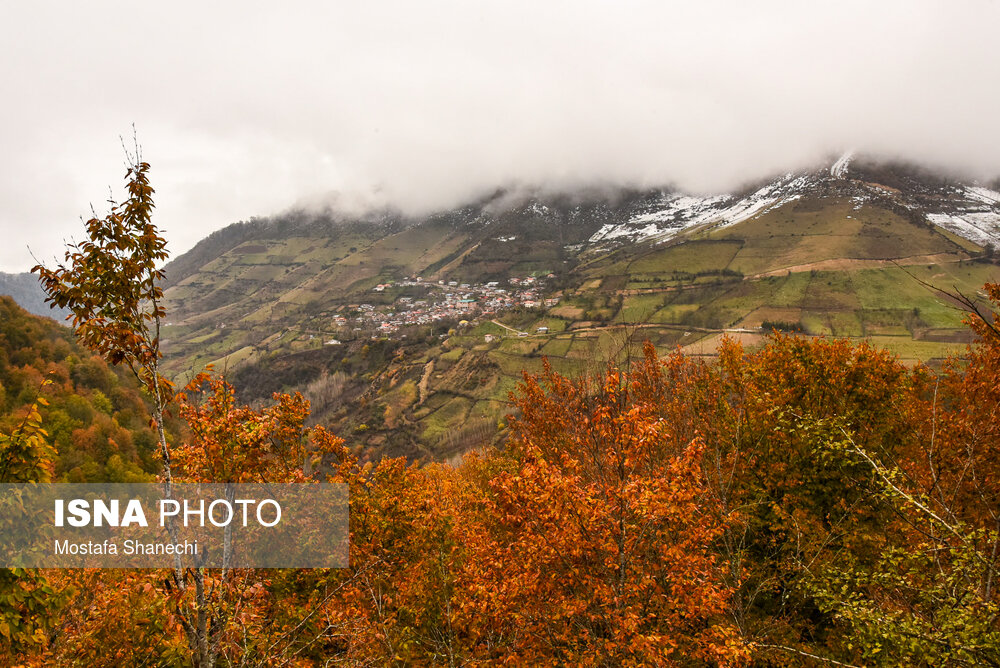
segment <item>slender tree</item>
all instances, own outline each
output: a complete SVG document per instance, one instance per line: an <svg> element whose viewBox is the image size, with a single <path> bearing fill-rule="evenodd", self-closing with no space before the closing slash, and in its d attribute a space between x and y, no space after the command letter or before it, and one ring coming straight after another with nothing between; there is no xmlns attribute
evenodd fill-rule
<svg viewBox="0 0 1000 668"><path fill-rule="evenodd" d="M161 322L165 312L161 302L163 294L160 284L164 274L158 265L167 259L166 241L152 221L154 191L148 179L149 164L142 161L138 147L125 176L128 198L120 204L111 199L109 213L102 218L96 215L86 222L86 239L67 248L63 262L52 269L38 263L32 271L38 273L48 302L70 311L74 330L81 343L113 364L126 366L145 387L151 399L154 426L158 437L165 498L171 498L173 479L170 448L164 426L164 417L174 397L173 384L161 374L159 365L162 354L160 347ZM203 622L212 615L203 606L193 613L194 620L183 619L195 631L189 638L196 665L207 667L215 664L209 625ZM183 594L192 583L198 593L204 591L206 579L205 569L183 570L178 557L171 576L172 587ZM174 535L175 526L169 523L167 529Z"/></svg>
<svg viewBox="0 0 1000 668"><path fill-rule="evenodd" d="M68 245L63 262L51 269L39 263L31 270L38 274L49 303L70 310L74 331L83 344L113 364L127 366L150 393L162 460L164 481L168 492L172 479L169 447L164 427L164 416L173 394L173 385L160 374L160 328L165 312L161 304L163 271L157 266L167 259L166 241L152 221L154 191L148 179L149 163L140 162L137 150L136 160L126 173L128 199L123 203L111 202L110 212L103 219L95 216L86 222L87 240Z"/></svg>

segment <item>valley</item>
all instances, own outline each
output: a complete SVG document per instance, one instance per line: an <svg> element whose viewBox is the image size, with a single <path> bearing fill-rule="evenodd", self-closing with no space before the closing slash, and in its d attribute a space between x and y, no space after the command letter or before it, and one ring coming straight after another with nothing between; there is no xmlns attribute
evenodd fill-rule
<svg viewBox="0 0 1000 668"><path fill-rule="evenodd" d="M908 166L866 162L846 156L831 167L783 176L733 195L695 196L660 191L568 196L500 194L464 208L415 220L384 212L359 221L303 212L240 224L218 232L167 267L166 368L181 381L208 364L232 377L246 400L264 399L273 391L299 389L313 400L315 418L352 437L359 451L441 460L502 437L508 397L524 372L538 372L546 360L560 373L598 372L606 361L631 355L646 338L660 349L710 357L724 335L754 346L775 330L813 337L865 339L910 363L938 363L970 342L962 311L937 289L971 296L999 273L991 255L1000 235L1000 195L985 187L951 181Z"/></svg>

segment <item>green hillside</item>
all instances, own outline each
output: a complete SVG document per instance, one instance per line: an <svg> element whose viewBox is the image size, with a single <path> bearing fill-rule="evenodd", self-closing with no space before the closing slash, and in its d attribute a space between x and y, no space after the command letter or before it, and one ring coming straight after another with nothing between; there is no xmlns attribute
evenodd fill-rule
<svg viewBox="0 0 1000 668"><path fill-rule="evenodd" d="M135 482L152 480L159 467L155 435L149 427L150 415L135 381L118 370L110 368L103 360L80 348L70 330L51 320L28 314L8 297L0 297L0 421L5 432L16 426L30 406L40 397L48 402L40 407L43 425L56 452L52 480L67 482Z"/></svg>
<svg viewBox="0 0 1000 668"><path fill-rule="evenodd" d="M392 218L361 223L293 214L269 222L237 225L215 234L167 266L166 306L170 315L164 334L164 346L169 352L165 368L178 375L211 363L221 367L242 363L274 352L302 350L318 337L333 337L330 317L357 302L383 302L388 295L373 294L374 285L419 276L429 281L450 280L480 284L513 276L559 272L575 263L575 256L567 247L584 241L597 227L600 220L625 214L608 212L603 201L583 206L569 203L542 218L529 207L491 215L485 205L415 222Z"/></svg>
<svg viewBox="0 0 1000 668"><path fill-rule="evenodd" d="M733 224L699 223L665 239L605 244L587 242L597 230L641 216L659 202L653 195L632 194L619 201L566 202L549 206L532 201L497 213L482 205L419 221L385 219L350 225L322 219L279 220L235 228L231 241L214 234L210 245L168 266L166 366L181 379L208 363L230 374L246 400L261 399L278 390L302 389L314 403L314 415L371 452L443 460L496 437L508 410L506 399L525 371L540 371L545 358L563 374L599 370L605 361L630 354L647 338L664 351L679 347L691 354L711 356L723 335L754 345L775 328L812 336L867 338L909 362L938 362L969 342L962 312L929 285L970 295L1000 274L982 247L928 223L915 207L878 183L851 181L831 186L828 178L823 187L796 195ZM929 187L910 184L923 200L936 202ZM426 311L425 320L407 319Z"/></svg>
<svg viewBox="0 0 1000 668"><path fill-rule="evenodd" d="M982 254L974 245L938 228L910 221L884 209L835 200L805 200L784 206L732 227L688 236L662 246L626 248L586 264L580 271L597 289L579 291L577 302L583 309L599 301L602 294L622 295L622 307L615 316L620 321L657 323L713 329L758 328L766 321L795 323L812 335L859 336L893 335L917 340L964 341L963 315L920 282L970 294L997 275L995 264L973 261ZM923 354L906 355L913 360L947 354L949 346L919 348Z"/></svg>

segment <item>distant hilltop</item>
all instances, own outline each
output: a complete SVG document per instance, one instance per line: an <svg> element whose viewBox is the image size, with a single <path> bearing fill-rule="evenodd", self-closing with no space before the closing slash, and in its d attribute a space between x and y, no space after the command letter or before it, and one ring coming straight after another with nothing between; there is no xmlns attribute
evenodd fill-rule
<svg viewBox="0 0 1000 668"><path fill-rule="evenodd" d="M10 296L19 306L32 314L51 318L62 324L66 324L65 320L70 315L67 309L55 308L45 303L45 296L37 277L33 274L25 272L16 274L0 272L0 295Z"/></svg>

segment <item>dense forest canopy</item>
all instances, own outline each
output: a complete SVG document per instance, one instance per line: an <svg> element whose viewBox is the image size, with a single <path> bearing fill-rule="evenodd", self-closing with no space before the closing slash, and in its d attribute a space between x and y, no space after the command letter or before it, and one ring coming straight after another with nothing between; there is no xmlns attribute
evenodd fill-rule
<svg viewBox="0 0 1000 668"><path fill-rule="evenodd" d="M40 396L49 404L40 408L41 417L56 454L53 463L53 479L68 482L123 482L152 480L159 466L155 456L155 438L150 426L150 414L136 382L78 344L69 330L52 321L29 314L7 297L0 296L0 423L9 431Z"/></svg>

